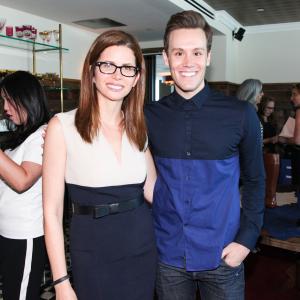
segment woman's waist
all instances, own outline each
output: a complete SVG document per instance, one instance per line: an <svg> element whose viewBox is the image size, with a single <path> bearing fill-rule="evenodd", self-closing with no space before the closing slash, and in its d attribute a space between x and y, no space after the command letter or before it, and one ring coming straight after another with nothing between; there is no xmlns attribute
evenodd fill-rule
<svg viewBox="0 0 300 300"><path fill-rule="evenodd" d="M71 184L67 184L68 197L72 203L76 203L82 205L99 205L125 202L135 198L140 198L143 194L143 183L136 184L122 185L117 186L95 187L90 187L82 186Z"/></svg>

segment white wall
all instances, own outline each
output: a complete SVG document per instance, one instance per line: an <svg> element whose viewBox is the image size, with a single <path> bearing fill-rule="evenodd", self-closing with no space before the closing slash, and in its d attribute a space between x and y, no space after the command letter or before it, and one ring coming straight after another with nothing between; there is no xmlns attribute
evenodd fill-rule
<svg viewBox="0 0 300 300"><path fill-rule="evenodd" d="M97 35L97 34L79 29L71 26L62 24L62 31L63 47L68 48L69 51L63 53L63 76L66 78L72 78L79 79L81 75L81 70L84 58L91 44ZM32 25L39 31L58 29L58 22L50 20L2 6L0 6L0 10L1 16L5 16L7 20L6 25L16 26L25 24ZM32 71L32 54L28 51L5 47L1 46L4 40L0 40L0 69L19 70L19 69ZM45 53L37 53L36 58L37 58L36 63L37 73L47 73L47 72L59 74L59 54L55 51ZM56 45L56 43L52 37L50 44ZM36 41L42 42L39 36ZM1 34L4 34L4 29Z"/></svg>
<svg viewBox="0 0 300 300"><path fill-rule="evenodd" d="M300 23L287 26L284 24L274 26L262 26L259 30L263 32L257 32L257 27L254 31L251 27L246 28L246 33L242 41L233 40L230 34L226 36L222 35L214 36L213 40L211 66L208 68L206 78L210 81L226 81L236 83L240 83L248 78L256 78L266 83L300 82Z"/></svg>
<svg viewBox="0 0 300 300"><path fill-rule="evenodd" d="M300 27L299 30L295 29L285 30L275 32L255 33L246 34L240 45L239 54L237 58L238 70L238 83L247 78L257 78L266 83L287 82L300 82ZM283 24L281 28L285 28Z"/></svg>
<svg viewBox="0 0 300 300"><path fill-rule="evenodd" d="M265 26L246 27L246 32L241 42L232 39L231 32L226 26L222 26L222 30L225 35L218 35L213 37L212 56L211 66L208 69L206 78L210 81L226 81L238 83L242 82L245 78L258 78L266 83L287 82L300 82L300 23L293 23L291 24L284 24ZM92 42L96 38L97 34L79 29L78 28L63 24L63 46L70 49L69 52L63 53L64 77L79 79L81 75L81 69L84 58ZM7 25L18 25L29 24L35 26L39 31L57 29L59 24L57 22L19 11L2 6L0 6L0 15L7 17ZM1 46L2 41L0 39L0 69L8 69L15 70L19 69L28 70L32 70L32 56L30 52L8 48ZM43 73L50 72L59 73L58 53L48 52L47 54L37 53L37 73ZM151 42L140 43L143 48L150 48L162 46L162 41L155 41ZM37 41L41 41L39 37ZM175 2L178 0L171 0Z"/></svg>

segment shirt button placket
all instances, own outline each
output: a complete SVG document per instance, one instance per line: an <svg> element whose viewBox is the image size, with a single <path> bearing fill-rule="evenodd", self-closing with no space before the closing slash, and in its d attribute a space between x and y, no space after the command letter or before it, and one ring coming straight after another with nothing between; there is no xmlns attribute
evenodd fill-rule
<svg viewBox="0 0 300 300"><path fill-rule="evenodd" d="M191 114L190 112L186 112L185 118L186 126L186 155L187 157L191 157L191 141L192 129L191 118Z"/></svg>

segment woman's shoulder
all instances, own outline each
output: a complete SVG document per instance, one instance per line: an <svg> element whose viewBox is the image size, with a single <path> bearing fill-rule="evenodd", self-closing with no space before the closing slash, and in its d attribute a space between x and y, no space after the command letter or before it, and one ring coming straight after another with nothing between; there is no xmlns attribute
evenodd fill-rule
<svg viewBox="0 0 300 300"><path fill-rule="evenodd" d="M75 121L75 116L77 109L76 109L66 112L56 114L55 116L60 122L63 128L74 127Z"/></svg>
<svg viewBox="0 0 300 300"><path fill-rule="evenodd" d="M59 118L60 119L64 120L68 120L72 119L71 120L75 118L75 116L77 109L75 109L67 112L63 112L55 114L55 116Z"/></svg>

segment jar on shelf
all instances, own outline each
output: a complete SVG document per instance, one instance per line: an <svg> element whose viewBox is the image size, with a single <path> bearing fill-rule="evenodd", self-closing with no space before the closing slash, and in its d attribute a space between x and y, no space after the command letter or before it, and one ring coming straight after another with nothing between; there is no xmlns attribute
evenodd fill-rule
<svg viewBox="0 0 300 300"><path fill-rule="evenodd" d="M13 26L7 26L5 27L6 31L6 35L9 36L13 36Z"/></svg>
<svg viewBox="0 0 300 300"><path fill-rule="evenodd" d="M29 38L31 37L31 33L32 27L31 25L23 25L23 29L24 37Z"/></svg>
<svg viewBox="0 0 300 300"><path fill-rule="evenodd" d="M15 34L18 38L22 38L24 35L23 26L15 26Z"/></svg>

